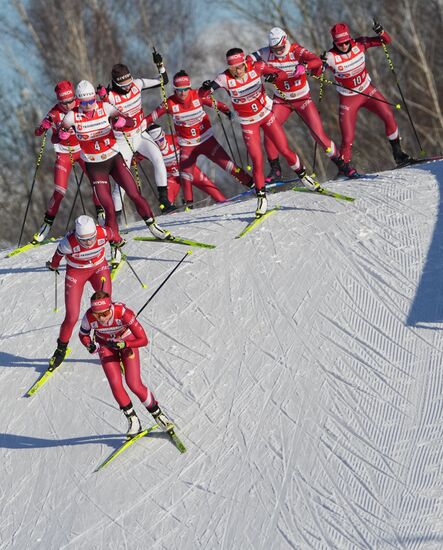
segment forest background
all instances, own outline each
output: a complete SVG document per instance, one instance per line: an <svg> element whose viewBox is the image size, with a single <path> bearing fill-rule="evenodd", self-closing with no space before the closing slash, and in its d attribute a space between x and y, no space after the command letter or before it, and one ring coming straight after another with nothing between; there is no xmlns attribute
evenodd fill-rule
<svg viewBox="0 0 443 550"><path fill-rule="evenodd" d="M350 0L230 0L223 2L196 0L162 2L157 0L77 0L67 3L56 0L12 0L4 3L0 22L3 69L0 81L2 130L0 137L0 199L2 206L0 221L0 245L17 241L25 211L42 139L34 137L34 129L55 102L54 86L57 81L66 79L76 83L83 79L108 85L112 66L119 62L127 64L134 76L151 78L157 75L152 59L153 45L162 54L169 76L183 68L189 73L195 88L225 68L225 51L232 47L242 47L247 53L266 45L269 28L279 26L286 30L290 38L318 54L331 47L330 27L339 20L349 23L352 36L372 36L372 17L376 17L393 39L389 51L397 77L392 73L382 47L370 49L367 54L367 65L374 84L393 104L401 101L397 80L406 99L419 141L428 156L442 154L443 114L440 98L443 84L443 57L440 50L443 31L443 3L438 0L397 0L389 2ZM382 123L377 117L363 110L359 113L352 161L359 171L368 172L392 168L393 161ZM24 236L29 239L40 224L53 187L54 151L48 142L37 176L26 224ZM326 85L322 102L318 105L319 83L310 78L311 94L319 107L327 132L340 144L337 92L332 85ZM309 168L313 165L314 143L303 122L294 114L285 125L289 141ZM406 110L403 106L396 114L405 151L416 156L420 149ZM70 187L54 224L54 235L64 234L77 187L71 174ZM200 165L229 196L242 190L221 171L205 161L198 161ZM153 190L153 174L149 161L144 161L143 170L151 181L149 185L142 171L143 192L158 213L158 202ZM315 169L322 181L334 176L336 171L321 150L317 152ZM144 108L146 115L161 102L159 89L143 93ZM94 214L89 185L81 184L87 213ZM210 113L219 141L229 150L215 113ZM238 125L235 129L243 165L247 159ZM231 126L224 119L227 134L236 155ZM72 217L82 213L81 202L77 201ZM134 215L131 205L127 203L128 218ZM230 103L222 92L216 98ZM205 198L196 191L194 200ZM167 119L162 124L167 130Z"/></svg>

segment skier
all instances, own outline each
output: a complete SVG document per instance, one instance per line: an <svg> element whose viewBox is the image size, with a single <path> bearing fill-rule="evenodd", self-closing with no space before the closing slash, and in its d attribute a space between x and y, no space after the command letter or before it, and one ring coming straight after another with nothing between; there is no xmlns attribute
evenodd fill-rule
<svg viewBox="0 0 443 550"><path fill-rule="evenodd" d="M250 57L246 58L243 50L239 48L231 48L226 54L228 68L217 76L213 81L208 80L203 83L202 88L206 95L219 88L224 88L230 95L233 107L237 114L242 128L243 138L253 164L253 174L258 202L255 214L257 218L265 214L267 210L267 202L263 169L263 156L260 140L260 128L274 143L278 150L286 159L291 168L295 171L303 184L312 189L318 188L319 184L306 174L305 168L301 163L296 153L289 148L285 132L272 111L272 100L266 95L262 80L262 76L271 83L288 78L286 72L268 65L263 61L254 62Z"/></svg>
<svg viewBox="0 0 443 550"><path fill-rule="evenodd" d="M74 133L70 133L65 140L61 140L58 135L59 126L67 112L78 105L75 95L73 84L69 81L59 81L54 89L58 101L48 112L34 132L36 136L40 136L45 132L52 128L52 141L56 157L54 168L54 184L55 188L46 210L43 223L37 233L32 237L35 243L43 241L49 233L67 189L69 177L73 164L78 163L83 171L85 171L84 161L80 156L80 146L77 138ZM93 199L98 217L104 222L104 211L94 193Z"/></svg>
<svg viewBox="0 0 443 550"><path fill-rule="evenodd" d="M356 174L355 169L345 163L340 157L340 151L334 142L325 132L318 109L311 98L309 84L307 79L306 68L318 77L322 72L322 61L319 57L297 43L291 43L286 33L280 27L273 27L268 34L269 46L261 48L250 55L254 61L262 60L271 66L283 70L287 75L285 80L279 79L274 84L273 105L272 109L278 121L282 126L294 110L306 124L315 140L339 169L339 173L351 178ZM281 168L277 148L269 137L265 134L264 145L271 171L265 182L281 179Z"/></svg>
<svg viewBox="0 0 443 550"><path fill-rule="evenodd" d="M63 256L67 262L65 281L65 317L60 329L56 349L50 361L50 366L57 368L65 358L68 344L75 325L79 317L81 300L85 284L88 280L95 290L102 289L110 293L112 286L109 267L105 257L105 247L107 242L118 247L125 243L110 227L97 225L91 217L83 215L75 219L75 230L68 233L60 242L51 260L46 263L48 270L57 271Z"/></svg>
<svg viewBox="0 0 443 550"><path fill-rule="evenodd" d="M208 116L202 106L214 108L212 100L208 97L202 97L202 93L195 89L191 89L191 81L186 71L182 70L174 75L173 82L175 93L167 98L167 102L158 106L146 119L147 124L150 125L166 113L171 113L181 154L180 163L180 172L183 186L192 197L191 185L195 179L195 169L197 160L200 155L204 155L247 187L251 187L253 183L251 176L244 171L233 162L214 136L212 127ZM230 109L223 103L219 101L214 103L218 110L227 116L231 116Z"/></svg>
<svg viewBox="0 0 443 550"><path fill-rule="evenodd" d="M160 150L163 156L168 176L168 197L170 202L174 203L180 189L180 180L179 169L180 153L181 149L178 143L174 143L174 139L171 134L166 134L160 126L156 124L151 124L146 131L154 141ZM200 170L198 166L194 166L194 178L191 185L193 185L213 198L217 202L222 202L227 199L210 178ZM192 208L193 200L192 188L188 185L183 188L184 201L187 208Z"/></svg>
<svg viewBox="0 0 443 550"><path fill-rule="evenodd" d="M165 86L168 82L168 77L163 63L162 56L157 52L153 52L153 59L159 70L160 76L154 79L142 78L134 79L126 64L117 64L113 66L111 75L112 79L111 87L108 92L104 87L98 87L98 94L101 100L104 99L116 107L125 116L133 118L134 124L133 128L124 128L120 131L113 131L120 151L128 167L130 167L133 154L137 151L152 162L154 171L160 205L164 208L171 206L167 198L167 175L162 155L148 134L142 132L146 129L142 104L142 91L149 89L160 88L160 78ZM115 209L118 216L122 209L122 200L125 192L115 185L113 193L113 198Z"/></svg>
<svg viewBox="0 0 443 550"><path fill-rule="evenodd" d="M175 427L159 406L153 394L144 384L141 378L139 348L148 345L148 339L144 329L137 319L133 311L126 307L124 303L112 302L109 292L99 290L91 296L91 306L85 314L82 320L79 336L82 343L91 354L98 354L104 371L110 385L113 395L128 421L128 429L126 434L129 439L141 432L142 427L129 396L123 385L121 367L123 365L126 384L137 396L159 425L168 432Z"/></svg>
<svg viewBox="0 0 443 550"><path fill-rule="evenodd" d="M157 225L152 211L147 201L139 192L135 181L119 150L110 120L113 119L113 126L120 130L125 127L132 127L134 123L133 119L122 115L119 110L107 102L97 101L94 87L90 82L83 80L77 85L76 94L80 104L66 115L62 122L59 133L62 139L67 135L69 129L73 128L79 140L82 150L81 154L86 163L86 170L93 182L94 192L105 210L106 216L106 225L111 227L118 240L121 240L118 231L118 226L110 189L109 175L123 188L134 203L139 214L143 219L153 235L157 238L164 239L169 237L170 233ZM113 247L113 263L119 263L121 255L118 248Z"/></svg>
<svg viewBox="0 0 443 550"><path fill-rule="evenodd" d="M407 164L412 159L401 149L398 127L391 108L386 102L385 98L371 83L371 79L366 69L365 52L369 48L391 43L391 38L379 23L374 22L373 30L379 36L375 37L360 37L355 39L351 38L349 28L346 23L338 22L330 29L334 46L322 55L327 67L334 73L335 81L342 86L336 88L339 95L339 119L342 136L341 154L346 164L351 160L351 151L354 139L356 119L359 109L363 107L372 112L382 119L385 125L385 132L391 146L394 159L397 165ZM367 95L362 95L357 92L363 92Z"/></svg>

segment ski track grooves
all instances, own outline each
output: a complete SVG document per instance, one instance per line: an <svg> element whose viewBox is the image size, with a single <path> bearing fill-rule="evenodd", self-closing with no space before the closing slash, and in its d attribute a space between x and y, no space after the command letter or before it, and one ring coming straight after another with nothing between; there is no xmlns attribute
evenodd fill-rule
<svg viewBox="0 0 443 550"><path fill-rule="evenodd" d="M441 465L443 461L443 414L442 327L443 295L425 287L432 311L429 327L422 307L419 327L406 324L410 310L420 295L424 267L437 277L443 267L428 250L438 245L443 207L438 195L443 184L443 162L380 174L376 180L331 182L324 186L356 197L354 204L306 193L283 192L270 197L270 207L280 203L282 209L240 240L234 238L253 215L255 199L163 218L179 235L218 245L214 250L196 249L141 316L151 344L141 351L143 379L173 419L189 451L181 456L165 434L157 433L135 445L100 473L92 474L93 468L116 444L125 423L99 365L81 348L74 330L70 361L33 398L22 399L44 362L53 346L64 309L52 314L54 281L42 267L55 248L50 246L1 261L0 297L10 306L0 311L2 341L0 380L7 389L0 404L5 426L0 449L4 470L1 503L2 548L85 550L92 548L215 549L299 549L326 550L438 548L443 540L441 514ZM113 284L115 297L137 311L187 249L166 243L140 243L130 240L126 246L140 277L150 285L147 294L126 269ZM135 397L133 401L143 424L150 416ZM84 312L91 292L89 287L81 303ZM25 292L30 306L22 307Z"/></svg>

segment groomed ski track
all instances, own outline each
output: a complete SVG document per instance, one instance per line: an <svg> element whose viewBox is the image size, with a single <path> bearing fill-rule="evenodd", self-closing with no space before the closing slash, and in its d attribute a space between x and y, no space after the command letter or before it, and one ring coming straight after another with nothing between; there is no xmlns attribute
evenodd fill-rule
<svg viewBox="0 0 443 550"><path fill-rule="evenodd" d="M353 204L317 195L289 191L269 196L269 208L278 203L282 209L240 240L235 238L254 213L256 199L161 217L160 223L178 235L218 245L214 250L195 249L139 318L150 336L150 346L141 352L143 377L173 419L189 452L182 456L164 434L154 433L136 443L103 471L93 474L93 470L120 442L127 423L117 407L98 361L81 347L76 330L71 341L72 354L49 382L33 398L22 397L47 366L63 316L63 271L58 281L59 313L54 313L54 275L43 267L56 246L48 245L14 257L0 259L1 396L0 548L10 550L187 549L438 549L443 547L443 375L442 362L443 340L443 162L433 162L351 182L328 182L325 187L358 198ZM114 283L114 297L137 311L187 250L168 243L129 242L124 251L148 288L143 290L125 264ZM147 234L141 223L131 226L128 237ZM146 424L152 423L135 396L133 402ZM88 286L83 302L83 313L92 290Z"/></svg>

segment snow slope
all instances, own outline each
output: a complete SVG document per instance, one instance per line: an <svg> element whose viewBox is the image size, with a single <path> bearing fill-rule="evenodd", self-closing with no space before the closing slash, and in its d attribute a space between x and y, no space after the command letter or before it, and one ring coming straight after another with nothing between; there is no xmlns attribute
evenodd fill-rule
<svg viewBox="0 0 443 550"><path fill-rule="evenodd" d="M51 245L0 262L1 332L1 434L0 549L268 549L443 548L442 460L443 456L443 372L441 367L443 315L443 206L439 195L443 182L443 163L436 162L381 174L356 182L330 182L329 187L359 198L353 205L317 195L289 191L270 196L271 205L279 203L283 209L241 240L233 239L251 217L256 200L208 208L162 218L161 223L177 234L217 244L214 250L196 249L140 317L152 341L142 352L143 376L176 423L189 452L182 456L160 432L140 441L107 468L95 475L92 469L118 445L127 423L114 401L100 366L73 335L71 356L41 391L31 398L22 397L43 370L54 349L64 309L54 314L54 275L42 267L54 250ZM143 290L126 265L115 282L114 297L137 310L188 249L168 243L143 243L131 240L126 247L134 267L150 288ZM149 424L149 416L134 397L140 416ZM128 235L147 234L140 223ZM83 311L92 291L85 292ZM64 289L59 279L59 303Z"/></svg>

